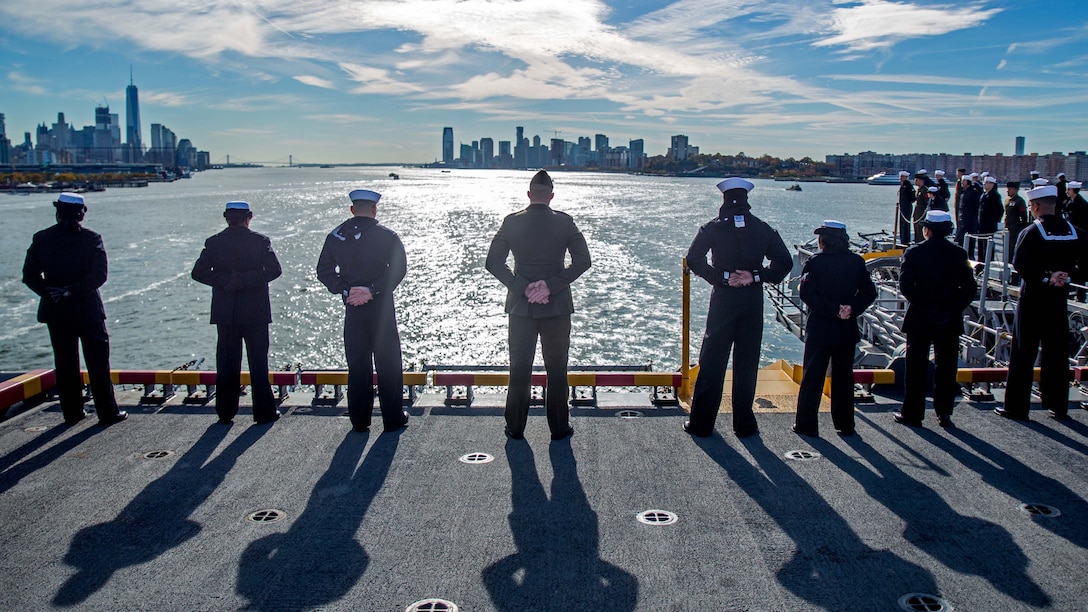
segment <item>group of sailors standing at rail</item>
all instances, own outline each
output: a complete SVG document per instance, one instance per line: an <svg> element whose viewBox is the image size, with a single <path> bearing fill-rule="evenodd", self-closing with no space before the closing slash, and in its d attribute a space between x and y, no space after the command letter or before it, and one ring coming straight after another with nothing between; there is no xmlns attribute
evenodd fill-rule
<svg viewBox="0 0 1088 612"><path fill-rule="evenodd" d="M506 287L510 376L505 412L505 434L516 441L524 438L529 406L532 362L539 340L548 378L547 422L553 441L573 435L566 396L573 298L570 286L591 267L590 249L572 217L551 207L555 185L543 169L530 179L526 208L506 216L491 243L484 267ZM753 408L763 328L763 284L785 281L793 266L792 256L776 230L752 213L750 181L733 177L716 184L723 199L717 216L699 229L686 254L689 269L713 286L690 414L682 429L695 437L712 436L731 357L734 371L731 395L734 433L741 438L759 433ZM317 279L344 303L344 343L348 369L348 410L354 431L369 431L375 398L373 378L386 432L405 427L409 417L402 404L403 364L393 294L408 270L408 258L398 234L376 221L381 194L365 188L349 192L351 217L327 234L316 268ZM87 207L81 195L63 192L55 203L57 224L35 234L23 265L23 282L41 298L37 319L47 325L54 352L57 387L64 421L71 426L85 418L78 351L81 342L100 425L110 425L128 417L117 406L110 377L109 342L99 289L106 280L106 253L100 235L82 226ZM1067 418L1069 388L1065 312L1069 281L1082 279L1088 269L1088 239L1076 224L1057 214L1058 186L1041 184L1028 191L1025 209L1035 221L1020 228L1013 265L1022 277L1005 404L995 412L1010 419L1027 420L1034 362L1042 347L1042 404L1053 418ZM210 322L218 327L216 415L227 426L238 413L242 345L249 360L254 422L263 425L279 419L268 376L270 305L268 285L283 272L268 238L249 229L253 214L248 202L230 201L222 213L228 227L207 240L190 276L213 289ZM923 239L904 253L899 289L909 303L903 327L906 338L906 394L896 422L921 427L925 409L924 392L931 346L937 361L933 402L939 425L949 427L955 399L958 338L963 332L963 313L978 290L966 251L949 239L956 230L938 177L938 184L925 188L927 207L913 232ZM831 418L841 435L854 435L853 359L860 337L857 318L875 301L877 291L861 257L850 250L846 225L827 220L815 230L821 251L807 261L800 275L800 298L808 306L803 372L793 430L800 435L820 435L817 416L827 367L831 370ZM963 225L963 198L975 182L968 175L956 197ZM1079 199L1079 183L1070 183L1069 200ZM983 180L983 192L992 193L994 181ZM1071 216L1078 206L1068 202L1064 208Z"/></svg>

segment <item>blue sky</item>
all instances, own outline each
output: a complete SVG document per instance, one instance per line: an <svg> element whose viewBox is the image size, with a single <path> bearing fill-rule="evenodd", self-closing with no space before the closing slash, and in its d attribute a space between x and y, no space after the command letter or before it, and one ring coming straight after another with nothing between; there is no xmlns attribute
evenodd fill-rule
<svg viewBox="0 0 1088 612"><path fill-rule="evenodd" d="M289 153L302 162L424 162L440 157L441 127L453 126L457 142L513 140L515 125L544 138L607 134L613 147L643 137L648 155L664 154L671 134L684 134L703 151L802 157L869 150L884 152L1012 153L1015 136L1026 136L1028 152L1088 150L1088 3L1083 0L949 2L869 0L680 0L676 1L516 0L102 0L5 0L0 3L0 108L14 142L40 122L53 124L59 111L75 126L93 124L93 107L105 100L124 122L124 93L131 63L140 92L144 140L152 122L162 123L221 161L286 161Z"/></svg>

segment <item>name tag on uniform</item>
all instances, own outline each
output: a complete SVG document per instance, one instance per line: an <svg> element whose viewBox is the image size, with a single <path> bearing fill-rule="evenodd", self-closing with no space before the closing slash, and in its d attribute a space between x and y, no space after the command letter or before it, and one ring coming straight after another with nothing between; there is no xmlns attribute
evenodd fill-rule
<svg viewBox="0 0 1088 612"><path fill-rule="evenodd" d="M742 215L734 215L734 223L735 227L740 228L745 228L745 217Z"/></svg>

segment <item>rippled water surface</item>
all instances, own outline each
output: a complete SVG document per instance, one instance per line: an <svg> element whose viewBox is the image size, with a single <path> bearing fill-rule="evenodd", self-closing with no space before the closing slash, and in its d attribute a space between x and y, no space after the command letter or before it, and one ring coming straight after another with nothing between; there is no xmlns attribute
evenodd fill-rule
<svg viewBox="0 0 1088 612"><path fill-rule="evenodd" d="M269 236L285 271L271 286L273 314L271 360L274 368L300 363L306 369L345 368L342 343L342 303L318 282L313 271L326 233L349 216L347 194L353 188L371 188L383 193L378 219L400 235L406 248L410 272L395 294L406 364L506 364L505 288L482 267L491 239L504 216L525 206L530 172L375 168L270 168L210 171L173 183L87 194L89 211L84 225L103 234L110 261L109 280L102 290L107 310L114 368L171 369L192 359L206 357L205 367L214 368L215 330L207 321L211 289L188 278L205 238L223 229L223 203L235 199L249 200L255 215L250 228ZM571 356L573 365L654 363L654 369L677 369L681 355L681 259L700 225L715 216L721 197L712 178L671 178L585 173L554 173L556 192L553 207L571 214L586 237L593 260L592 268L572 286L575 303ZM0 248L0 371L52 366L47 331L35 321L37 298L21 282L21 267L32 233L53 223L52 195L0 196L0 207L5 229ZM894 214L895 188L804 183L804 192L787 192L785 183L758 181L751 197L754 213L778 229L789 246L808 239L814 227L827 217L846 221L852 233L889 228ZM799 362L803 346L774 322L769 305L765 309L764 362L781 357ZM692 283L692 356L698 353L710 288L697 276ZM397 182L387 176L392 170L402 176Z"/></svg>

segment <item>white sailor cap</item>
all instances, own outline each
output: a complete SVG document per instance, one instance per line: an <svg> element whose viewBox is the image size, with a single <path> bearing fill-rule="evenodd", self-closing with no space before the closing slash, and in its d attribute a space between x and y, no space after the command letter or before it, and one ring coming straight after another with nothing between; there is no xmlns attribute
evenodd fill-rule
<svg viewBox="0 0 1088 612"><path fill-rule="evenodd" d="M925 223L952 223L952 217L948 211L938 210L930 210L926 212Z"/></svg>
<svg viewBox="0 0 1088 612"><path fill-rule="evenodd" d="M962 181L966 181L971 182L972 178L970 174L965 174L958 180Z"/></svg>
<svg viewBox="0 0 1088 612"><path fill-rule="evenodd" d="M225 206L225 211L250 211L250 207L248 203L244 201L228 201Z"/></svg>
<svg viewBox="0 0 1088 612"><path fill-rule="evenodd" d="M1031 173L1030 174L1034 175L1038 175L1040 174L1037 170L1033 170L1029 172Z"/></svg>
<svg viewBox="0 0 1088 612"><path fill-rule="evenodd" d="M1072 181L1068 183L1067 184L1067 189L1081 189L1082 185L1082 183L1078 181Z"/></svg>
<svg viewBox="0 0 1088 612"><path fill-rule="evenodd" d="M1026 195L1029 201L1047 197L1057 197L1057 187L1054 185L1042 185L1044 186L1039 186L1027 191Z"/></svg>
<svg viewBox="0 0 1088 612"><path fill-rule="evenodd" d="M943 177L945 174L946 173L942 170L936 170L934 174L936 175L934 176Z"/></svg>
<svg viewBox="0 0 1088 612"><path fill-rule="evenodd" d="M906 171L900 171L899 174L900 177L909 177L910 175L910 173Z"/></svg>
<svg viewBox="0 0 1088 612"><path fill-rule="evenodd" d="M977 173L972 173L969 175L972 180L978 179L980 175Z"/></svg>
<svg viewBox="0 0 1088 612"><path fill-rule="evenodd" d="M984 171L978 176L980 176L984 178L988 176L990 176L989 175L988 171Z"/></svg>
<svg viewBox="0 0 1088 612"><path fill-rule="evenodd" d="M352 202L361 201L368 201L376 204L380 200L381 195L375 191L363 189L357 189L349 192L349 198Z"/></svg>
<svg viewBox="0 0 1088 612"><path fill-rule="evenodd" d="M985 178L984 182L987 183L991 183L996 184L997 182L996 178L992 176L987 175Z"/></svg>
<svg viewBox="0 0 1088 612"><path fill-rule="evenodd" d="M751 191L754 187L753 183L745 179L737 177L731 177L718 182L717 187L722 193L734 189L744 189L747 191Z"/></svg>
<svg viewBox="0 0 1088 612"><path fill-rule="evenodd" d="M923 175L927 175L927 170L925 169L921 169L919 170L918 170L917 174Z"/></svg>
<svg viewBox="0 0 1088 612"><path fill-rule="evenodd" d="M75 193L67 192L62 192L58 197L55 203L62 204L77 205L84 206L85 202L83 196Z"/></svg>
<svg viewBox="0 0 1088 612"><path fill-rule="evenodd" d="M931 193L937 193L939 190L939 188L935 186L932 186L928 188L928 192Z"/></svg>
<svg viewBox="0 0 1088 612"><path fill-rule="evenodd" d="M847 236L846 229L846 225L842 222L835 220L824 220L821 226L814 230L814 234L837 234L845 237Z"/></svg>
<svg viewBox="0 0 1088 612"><path fill-rule="evenodd" d="M1048 184L1048 180L1043 178L1032 179L1032 184L1037 187L1042 186L1044 186Z"/></svg>
<svg viewBox="0 0 1088 612"><path fill-rule="evenodd" d="M1060 172L1057 174L1057 178L1066 178L1066 174L1064 172Z"/></svg>

